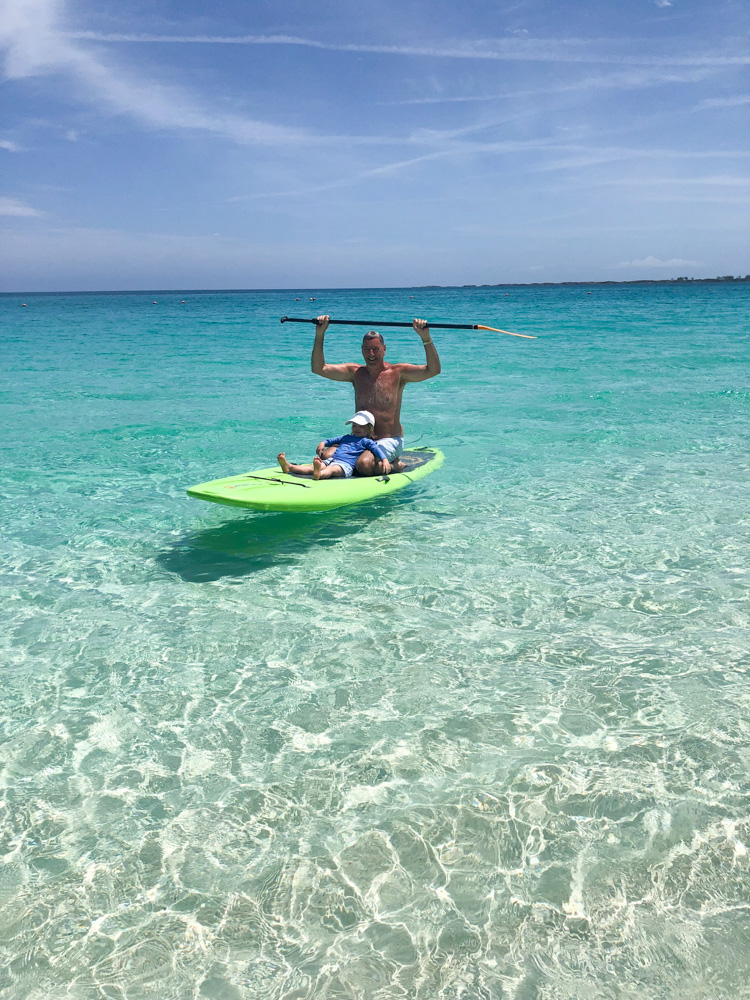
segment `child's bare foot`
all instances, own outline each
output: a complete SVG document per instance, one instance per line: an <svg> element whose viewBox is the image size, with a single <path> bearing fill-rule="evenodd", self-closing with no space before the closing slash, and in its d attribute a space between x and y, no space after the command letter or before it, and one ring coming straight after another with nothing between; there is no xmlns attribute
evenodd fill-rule
<svg viewBox="0 0 750 1000"><path fill-rule="evenodd" d="M313 460L313 477L315 480L319 480L323 466L322 460L316 455Z"/></svg>
<svg viewBox="0 0 750 1000"><path fill-rule="evenodd" d="M286 459L285 452L280 452L277 456L277 461L283 473L288 473L289 469L289 464Z"/></svg>

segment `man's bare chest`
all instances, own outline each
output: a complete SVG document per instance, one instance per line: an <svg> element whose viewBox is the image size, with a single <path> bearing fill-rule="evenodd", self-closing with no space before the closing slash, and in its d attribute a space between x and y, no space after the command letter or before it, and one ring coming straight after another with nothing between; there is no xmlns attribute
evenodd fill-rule
<svg viewBox="0 0 750 1000"><path fill-rule="evenodd" d="M383 405L394 402L399 398L400 381L397 371L385 370L373 378L366 370L357 372L355 379L355 386L357 399L367 400L375 404Z"/></svg>

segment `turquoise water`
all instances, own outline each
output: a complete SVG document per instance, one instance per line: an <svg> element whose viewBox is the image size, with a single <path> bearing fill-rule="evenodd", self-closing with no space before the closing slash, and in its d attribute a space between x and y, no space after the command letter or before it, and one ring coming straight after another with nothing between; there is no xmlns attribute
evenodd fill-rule
<svg viewBox="0 0 750 1000"><path fill-rule="evenodd" d="M2 467L0 762L0 988L8 998L441 998L737 1000L750 982L750 654L749 649L750 285L313 292L283 292L1 297ZM441 378L406 388L403 415L409 445L438 445L447 455L442 469L404 493L367 506L317 515L255 515L189 500L183 490L192 483L268 465L280 448L301 462L352 413L352 389L309 373L312 327L278 324L281 314L483 322L539 336L535 342L479 332L434 331L443 366ZM359 330L330 328L327 360L356 360ZM390 360L423 360L412 330L387 335Z"/></svg>

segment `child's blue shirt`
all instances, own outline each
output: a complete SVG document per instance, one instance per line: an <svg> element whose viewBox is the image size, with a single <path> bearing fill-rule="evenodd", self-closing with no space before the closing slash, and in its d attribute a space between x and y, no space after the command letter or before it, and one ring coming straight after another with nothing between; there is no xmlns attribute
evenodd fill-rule
<svg viewBox="0 0 750 1000"><path fill-rule="evenodd" d="M387 457L376 441L365 437L359 437L350 433L324 441L324 446L338 445L332 457L332 461L341 460L354 467L358 458L365 450L369 450L381 461Z"/></svg>

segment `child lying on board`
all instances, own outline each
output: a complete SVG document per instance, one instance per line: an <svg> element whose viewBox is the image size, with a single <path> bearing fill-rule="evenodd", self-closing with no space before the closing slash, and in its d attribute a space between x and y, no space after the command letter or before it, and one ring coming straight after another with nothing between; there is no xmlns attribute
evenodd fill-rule
<svg viewBox="0 0 750 1000"><path fill-rule="evenodd" d="M375 421L373 416L369 411L358 411L346 424L350 424L353 432L322 442L325 448L334 445L338 446L330 459L323 459L316 455L311 464L300 465L288 462L284 451L278 454L277 459L282 472L302 476L311 474L315 480L331 478L350 478L353 474L357 459L365 450L371 451L376 458L383 463L383 468L386 475L390 472L390 465L384 452L373 438Z"/></svg>

